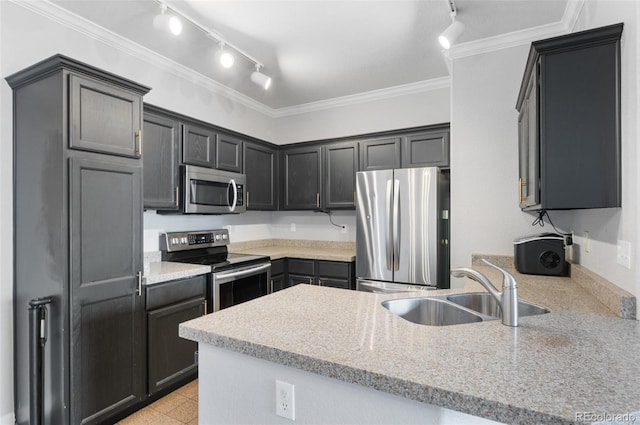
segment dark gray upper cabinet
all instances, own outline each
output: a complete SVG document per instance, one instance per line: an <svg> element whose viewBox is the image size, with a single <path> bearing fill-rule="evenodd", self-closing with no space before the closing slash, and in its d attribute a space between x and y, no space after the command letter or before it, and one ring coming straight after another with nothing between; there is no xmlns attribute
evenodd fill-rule
<svg viewBox="0 0 640 425"><path fill-rule="evenodd" d="M391 137L382 139L364 140L360 142L360 171L368 171L386 169L401 168L401 137Z"/></svg>
<svg viewBox="0 0 640 425"><path fill-rule="evenodd" d="M238 138L223 133L219 133L216 142L216 152L215 156L216 160L216 168L222 170L233 172L242 173L243 167L243 142Z"/></svg>
<svg viewBox="0 0 640 425"><path fill-rule="evenodd" d="M331 209L338 209L355 208L355 176L358 169L358 142L331 143L323 147L325 156L324 178L325 186L322 208Z"/></svg>
<svg viewBox="0 0 640 425"><path fill-rule="evenodd" d="M134 155L133 132L142 128L142 114L137 111L148 88L60 55L56 55L6 78L13 90L14 122L14 256L14 338L16 423L29 423L29 323L26 305L33 298L51 297L47 318L48 335L45 352L44 397L47 402L43 422L67 425L74 424L113 423L119 415L145 398L143 307L138 291L138 277L142 270L142 185L141 160L126 157ZM67 126L78 112L74 126Z"/></svg>
<svg viewBox="0 0 640 425"><path fill-rule="evenodd" d="M406 136L403 141L402 148L402 168L421 167L433 167L435 166L443 168L449 167L449 131L444 129L442 130L437 130Z"/></svg>
<svg viewBox="0 0 640 425"><path fill-rule="evenodd" d="M246 142L244 144L244 173L246 176L246 197L245 201L247 209L256 210L276 210L278 206L278 201L277 190L278 186L277 159L278 157L276 148L273 149L261 144Z"/></svg>
<svg viewBox="0 0 640 425"><path fill-rule="evenodd" d="M70 136L68 145L72 148L138 158L141 154L142 135L140 125L142 110L142 100L140 96L108 83L91 78L72 74L69 78L70 107L69 126Z"/></svg>
<svg viewBox="0 0 640 425"><path fill-rule="evenodd" d="M283 209L290 210L320 209L322 201L321 197L323 185L322 178L322 150L320 146L306 146L286 149L282 152L283 184Z"/></svg>
<svg viewBox="0 0 640 425"><path fill-rule="evenodd" d="M179 121L169 115L153 112L145 108L143 129L145 140L145 149L143 157L144 207L149 209L178 210L179 176Z"/></svg>
<svg viewBox="0 0 640 425"><path fill-rule="evenodd" d="M187 122L182 125L182 163L187 164L211 168L215 168L216 164L215 156L217 136L213 129Z"/></svg>
<svg viewBox="0 0 640 425"><path fill-rule="evenodd" d="M624 24L617 24L532 43L516 107L519 112L520 206L524 209L575 209L617 207L621 206L620 99L620 39Z"/></svg>

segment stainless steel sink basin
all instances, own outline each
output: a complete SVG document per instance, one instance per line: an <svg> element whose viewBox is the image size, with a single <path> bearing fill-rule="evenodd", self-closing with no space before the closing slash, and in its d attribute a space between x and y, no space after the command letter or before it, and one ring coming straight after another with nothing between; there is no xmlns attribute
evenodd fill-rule
<svg viewBox="0 0 640 425"><path fill-rule="evenodd" d="M411 322L424 325L439 326L443 326L479 322L485 320L482 316L473 312L446 301L445 299L433 297L420 297L416 298L410 298L387 300L382 302L382 306L386 308L391 312Z"/></svg>
<svg viewBox="0 0 640 425"><path fill-rule="evenodd" d="M498 317L502 316L501 308L496 300L490 293L483 292L477 293L465 293L448 295L446 299L453 303L488 316ZM543 314L550 312L546 308L525 302L519 300L518 305L518 316L521 317Z"/></svg>

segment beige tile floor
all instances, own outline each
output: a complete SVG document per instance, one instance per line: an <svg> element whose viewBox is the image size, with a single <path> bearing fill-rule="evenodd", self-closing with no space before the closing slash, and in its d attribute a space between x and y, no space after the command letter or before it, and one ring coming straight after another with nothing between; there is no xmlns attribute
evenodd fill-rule
<svg viewBox="0 0 640 425"><path fill-rule="evenodd" d="M158 425L198 425L198 381L194 380L128 417L117 423L117 425L145 425L149 424Z"/></svg>

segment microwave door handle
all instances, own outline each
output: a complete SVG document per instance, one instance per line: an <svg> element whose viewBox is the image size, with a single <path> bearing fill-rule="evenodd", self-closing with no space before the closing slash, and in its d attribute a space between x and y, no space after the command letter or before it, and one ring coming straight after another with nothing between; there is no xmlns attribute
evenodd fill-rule
<svg viewBox="0 0 640 425"><path fill-rule="evenodd" d="M233 194L233 201L231 205L230 206L230 212L232 212L235 210L237 203L237 186L234 179L230 179L230 183L228 183L232 186Z"/></svg>

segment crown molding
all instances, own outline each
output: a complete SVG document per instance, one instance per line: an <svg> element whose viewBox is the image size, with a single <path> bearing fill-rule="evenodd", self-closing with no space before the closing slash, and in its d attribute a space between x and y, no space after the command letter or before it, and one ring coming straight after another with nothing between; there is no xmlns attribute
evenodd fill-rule
<svg viewBox="0 0 640 425"><path fill-rule="evenodd" d="M163 56L143 46L98 25L47 0L36 1L28 0L9 0L13 3L93 39L168 72L176 76L196 83L210 90L214 93L227 98L256 111L270 117L274 117L274 109L254 100L247 96L177 62Z"/></svg>
<svg viewBox="0 0 640 425"><path fill-rule="evenodd" d="M557 22L527 29L499 35L453 46L448 54L451 59L456 59L491 52L530 43L536 40L567 34L573 30L586 0L568 0L562 19Z"/></svg>
<svg viewBox="0 0 640 425"><path fill-rule="evenodd" d="M442 77L434 79L427 80L376 90L314 102L276 109L274 115L276 118L313 112L335 108L360 104L375 101L382 100L434 90L450 87L450 77Z"/></svg>

